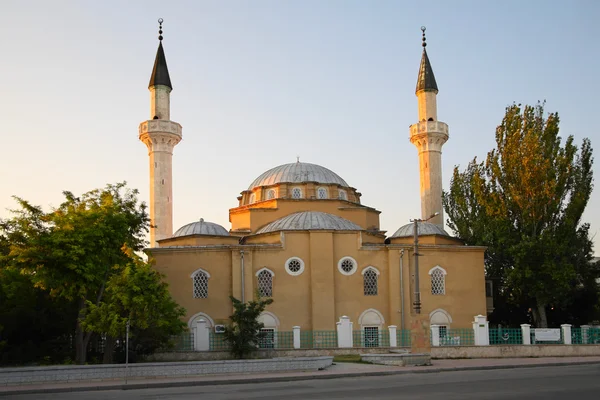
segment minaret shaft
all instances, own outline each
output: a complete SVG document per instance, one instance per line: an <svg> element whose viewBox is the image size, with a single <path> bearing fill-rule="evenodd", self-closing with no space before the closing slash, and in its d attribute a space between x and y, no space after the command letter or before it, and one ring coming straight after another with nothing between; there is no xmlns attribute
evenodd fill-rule
<svg viewBox="0 0 600 400"><path fill-rule="evenodd" d="M157 119L170 120L170 94L171 90L168 86L161 85L149 87L150 95L150 119Z"/></svg>
<svg viewBox="0 0 600 400"><path fill-rule="evenodd" d="M418 103L419 121L427 121L431 120L436 121L437 119L437 110L436 93L432 91L421 91L417 93Z"/></svg>

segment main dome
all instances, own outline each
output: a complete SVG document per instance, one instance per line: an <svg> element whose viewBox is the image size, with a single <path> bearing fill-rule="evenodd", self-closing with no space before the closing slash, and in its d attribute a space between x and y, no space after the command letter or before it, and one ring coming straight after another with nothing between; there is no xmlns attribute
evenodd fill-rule
<svg viewBox="0 0 600 400"><path fill-rule="evenodd" d="M275 167L263 173L251 183L248 189L249 190L262 186L268 186L280 183L289 183L316 182L324 184L337 184L344 187L349 187L345 180L332 171L319 165L300 162L299 161L294 163L286 164Z"/></svg>
<svg viewBox="0 0 600 400"><path fill-rule="evenodd" d="M341 230L362 231L363 229L358 225L341 217L329 213L310 211L305 211L292 214L279 219L266 225L257 231L256 234L280 231L299 230Z"/></svg>

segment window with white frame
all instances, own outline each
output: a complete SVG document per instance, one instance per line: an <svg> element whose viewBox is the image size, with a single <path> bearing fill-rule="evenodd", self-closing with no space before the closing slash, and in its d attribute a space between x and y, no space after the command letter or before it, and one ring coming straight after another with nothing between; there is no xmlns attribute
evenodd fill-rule
<svg viewBox="0 0 600 400"><path fill-rule="evenodd" d="M430 270L429 274L431 278L431 295L445 295L445 281L446 271L438 266Z"/></svg>
<svg viewBox="0 0 600 400"><path fill-rule="evenodd" d="M275 346L276 338L276 333L274 328L262 328L260 331L262 335L262 336L259 340L259 348L268 349L273 349L277 346Z"/></svg>
<svg viewBox="0 0 600 400"><path fill-rule="evenodd" d="M301 199L302 197L302 190L300 187L296 187L292 189L292 198L295 199Z"/></svg>
<svg viewBox="0 0 600 400"><path fill-rule="evenodd" d="M264 268L256 274L257 278L258 286L258 290L261 297L272 297L273 289L273 276L274 276L273 272L265 268Z"/></svg>
<svg viewBox="0 0 600 400"><path fill-rule="evenodd" d="M368 326L363 328L364 347L379 347L379 328L377 327L372 326Z"/></svg>
<svg viewBox="0 0 600 400"><path fill-rule="evenodd" d="M379 273L375 268L371 267L367 267L363 272L363 278L364 296L374 296L378 295L378 277Z"/></svg>
<svg viewBox="0 0 600 400"><path fill-rule="evenodd" d="M267 192L267 199L275 199L276 197L276 193L275 189L269 189Z"/></svg>
<svg viewBox="0 0 600 400"><path fill-rule="evenodd" d="M191 275L193 286L193 298L208 298L208 282L210 275L205 271L200 269L195 272Z"/></svg>
<svg viewBox="0 0 600 400"><path fill-rule="evenodd" d="M338 192L338 198L342 200L347 200L347 194L345 190L339 189Z"/></svg>
<svg viewBox="0 0 600 400"><path fill-rule="evenodd" d="M338 265L338 271L345 275L351 275L355 273L356 272L357 264L355 260L351 257L344 257L339 260Z"/></svg>
<svg viewBox="0 0 600 400"><path fill-rule="evenodd" d="M255 203L256 199L255 193L252 193L250 196L249 200L249 204L251 204Z"/></svg>
<svg viewBox="0 0 600 400"><path fill-rule="evenodd" d="M320 199L326 199L328 198L328 194L327 189L323 187L319 187L317 190L317 198Z"/></svg>
<svg viewBox="0 0 600 400"><path fill-rule="evenodd" d="M286 261L285 266L286 272L291 275L293 276L297 276L301 274L304 270L304 264L303 260L297 257L291 257Z"/></svg>

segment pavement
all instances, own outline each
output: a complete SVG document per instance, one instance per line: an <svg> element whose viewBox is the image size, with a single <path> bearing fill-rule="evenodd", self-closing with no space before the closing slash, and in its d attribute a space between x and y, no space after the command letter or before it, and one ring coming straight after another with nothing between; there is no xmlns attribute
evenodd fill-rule
<svg viewBox="0 0 600 400"><path fill-rule="evenodd" d="M432 366L410 367L389 366L357 363L336 363L323 371L307 371L272 373L246 374L209 375L169 378L137 378L129 379L126 383L122 380L113 380L42 384L0 386L0 396L13 396L19 394L54 393L117 390L125 390L195 386L282 382L374 376L380 376L458 371L483 370L566 366L596 364L600 365L600 357L547 357L545 358L524 358L432 360Z"/></svg>

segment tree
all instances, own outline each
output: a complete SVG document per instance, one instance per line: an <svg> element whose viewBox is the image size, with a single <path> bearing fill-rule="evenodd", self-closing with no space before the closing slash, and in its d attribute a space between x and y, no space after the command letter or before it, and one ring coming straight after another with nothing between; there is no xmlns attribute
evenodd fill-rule
<svg viewBox="0 0 600 400"><path fill-rule="evenodd" d="M444 206L449 219L449 227L468 244L488 246L485 259L487 275L498 279L501 296L514 304L530 306L536 326L547 327L547 306L557 304L566 305L574 288L590 282L590 265L592 245L588 235L589 225L580 221L592 191L592 148L589 140L585 138L579 150L570 135L563 143L559 133L559 117L557 113L544 114L544 104L523 107L513 104L507 108L502 122L496 129L496 148L489 152L485 162L472 161L462 173L456 166L451 182L450 191L444 194Z"/></svg>
<svg viewBox="0 0 600 400"><path fill-rule="evenodd" d="M138 203L136 190L127 189L124 182L93 190L78 197L69 192L64 192L65 200L58 208L46 213L38 206L34 206L21 198L16 199L21 208L13 211L14 218L2 222L4 236L9 248L8 255L3 258L2 262L30 276L35 287L48 292L51 297L75 303L77 310L75 325L76 361L81 364L85 363L86 351L92 332L84 332L81 323L86 317L89 302L99 305L103 298L107 282L114 274L119 274L130 261L130 255L124 249L139 251L145 246L145 235L148 231L149 221L145 205Z"/></svg>
<svg viewBox="0 0 600 400"><path fill-rule="evenodd" d="M260 330L264 328L264 324L258 321L259 316L263 312L267 305L271 304L273 300L269 298L263 299L257 296L257 299L247 302L243 302L231 296L230 297L234 307L234 312L229 318L231 322L225 329L224 336L225 341L230 345L230 352L237 358L244 358L257 349L260 340L264 338L266 334Z"/></svg>
<svg viewBox="0 0 600 400"><path fill-rule="evenodd" d="M127 322L130 321L130 329L132 342L137 344L138 353L148 354L158 348L166 346L170 337L181 333L186 325L179 319L185 314L185 310L176 303L172 298L161 274L151 268L151 264L144 261L130 250L126 250L131 260L119 273L114 275L108 280L104 296L100 303L96 304L87 300L88 311L82 323L84 330L101 334L106 334L106 340L104 356L104 363L112 363L116 338L121 338L125 336ZM136 343L137 338L142 339Z"/></svg>

